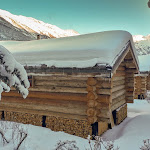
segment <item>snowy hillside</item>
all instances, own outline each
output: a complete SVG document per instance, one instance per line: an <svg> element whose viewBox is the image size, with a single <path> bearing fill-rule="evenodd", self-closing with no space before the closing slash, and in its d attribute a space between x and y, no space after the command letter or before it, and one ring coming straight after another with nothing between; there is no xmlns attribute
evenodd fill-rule
<svg viewBox="0 0 150 150"><path fill-rule="evenodd" d="M136 35L132 37L134 38L133 39L135 44L136 50L137 48L138 55L145 55L150 54L150 35L145 36L141 35Z"/></svg>
<svg viewBox="0 0 150 150"><path fill-rule="evenodd" d="M36 39L38 33L39 34L41 35L41 38L56 38L70 36L79 35L76 31L72 30L64 30L54 25L48 24L30 17L27 17L19 15L19 16L11 14L10 12L3 10L0 9L0 40L31 40Z"/></svg>

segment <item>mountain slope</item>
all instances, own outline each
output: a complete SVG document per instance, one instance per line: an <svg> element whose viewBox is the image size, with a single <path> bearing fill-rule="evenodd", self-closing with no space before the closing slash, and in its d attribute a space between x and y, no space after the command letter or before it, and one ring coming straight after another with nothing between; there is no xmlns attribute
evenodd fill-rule
<svg viewBox="0 0 150 150"><path fill-rule="evenodd" d="M137 50L138 55L145 55L150 54L150 35L145 36L141 35L137 35L133 36L133 41L134 39L135 46Z"/></svg>
<svg viewBox="0 0 150 150"><path fill-rule="evenodd" d="M73 30L64 30L54 25L48 24L30 17L20 16L14 15L8 12L9 11L1 10L0 8L0 40L31 40L36 39L38 34L41 35L41 38L56 38L77 35L80 34Z"/></svg>

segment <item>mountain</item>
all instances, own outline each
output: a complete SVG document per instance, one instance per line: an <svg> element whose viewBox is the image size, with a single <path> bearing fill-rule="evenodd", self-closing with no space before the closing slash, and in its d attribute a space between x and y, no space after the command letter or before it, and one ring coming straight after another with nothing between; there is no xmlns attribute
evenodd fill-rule
<svg viewBox="0 0 150 150"><path fill-rule="evenodd" d="M37 39L37 35L40 35L41 38L58 38L62 37L79 35L79 33L71 29L72 30L64 30L54 25L48 24L30 17L27 17L19 15L19 16L11 14L10 12L3 10L0 9L0 40L18 40L16 41L32 40Z"/></svg>
<svg viewBox="0 0 150 150"><path fill-rule="evenodd" d="M141 35L134 35L133 38L133 40L135 44L136 50L137 48L138 55L145 55L150 54L150 35L145 36Z"/></svg>

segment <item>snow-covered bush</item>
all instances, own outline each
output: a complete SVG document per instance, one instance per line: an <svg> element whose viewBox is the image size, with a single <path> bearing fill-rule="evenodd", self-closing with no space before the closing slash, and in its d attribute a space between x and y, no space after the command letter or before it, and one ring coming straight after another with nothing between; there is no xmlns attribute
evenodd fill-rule
<svg viewBox="0 0 150 150"><path fill-rule="evenodd" d="M4 149L11 150L15 150L24 149L24 144L23 144L25 140L26 139L28 134L27 133L27 129L26 129L20 124L13 122L0 121L0 147L2 150Z"/></svg>
<svg viewBox="0 0 150 150"><path fill-rule="evenodd" d="M76 142L74 141L70 141L66 140L68 141L62 141L64 142L60 141L58 142L56 146L55 150L78 150L80 149L76 146Z"/></svg>
<svg viewBox="0 0 150 150"><path fill-rule="evenodd" d="M95 140L94 141L94 145L92 141L91 143L91 136L88 136L89 143L90 147L90 150L119 150L118 146L117 148L115 148L114 143L113 141L105 141L99 136L93 136Z"/></svg>
<svg viewBox="0 0 150 150"><path fill-rule="evenodd" d="M150 139L146 139L148 140L143 140L144 145L139 149L143 150L150 150Z"/></svg>
<svg viewBox="0 0 150 150"><path fill-rule="evenodd" d="M8 92L10 91L10 87L13 86L22 94L23 98L26 98L28 94L29 82L27 76L27 74L24 68L21 64L17 62L11 53L4 47L0 45L0 99L1 97L1 93L4 91Z"/></svg>

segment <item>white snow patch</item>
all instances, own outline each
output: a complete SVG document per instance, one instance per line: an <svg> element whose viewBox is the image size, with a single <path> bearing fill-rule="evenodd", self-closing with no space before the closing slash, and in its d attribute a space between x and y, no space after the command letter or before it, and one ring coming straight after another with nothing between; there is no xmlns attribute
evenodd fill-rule
<svg viewBox="0 0 150 150"><path fill-rule="evenodd" d="M106 31L104 32L95 33L89 34L76 36L72 37L68 37L56 39L39 40L33 41L15 42L17 41L1 41L0 44L4 46L12 52L14 56L21 64L26 65L36 65L45 64L49 66L62 67L74 67L81 68L92 67L96 65L97 64L104 64L108 65L112 67L116 62L119 57L123 52L128 44L129 40L131 42L135 56L136 57L136 53L134 47L133 40L131 34L125 31Z"/></svg>

